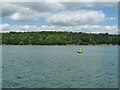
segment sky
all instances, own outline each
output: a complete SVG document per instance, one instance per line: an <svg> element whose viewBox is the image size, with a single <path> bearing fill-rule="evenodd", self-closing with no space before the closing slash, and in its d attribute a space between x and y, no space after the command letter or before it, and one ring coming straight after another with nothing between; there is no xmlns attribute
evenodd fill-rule
<svg viewBox="0 0 120 90"><path fill-rule="evenodd" d="M4 2L0 3L2 15L1 13L0 18L2 21L2 23L0 25L1 30L0 32L11 32L9 31L22 32L41 31L66 31L71 32L69 31L76 32L95 33L102 33L117 34L118 32L118 3L116 2L108 2L108 0L105 2L93 2L94 0L90 2L59 2L61 1L54 2L56 1L51 2L45 1L47 2L35 2L32 0L34 2Z"/></svg>

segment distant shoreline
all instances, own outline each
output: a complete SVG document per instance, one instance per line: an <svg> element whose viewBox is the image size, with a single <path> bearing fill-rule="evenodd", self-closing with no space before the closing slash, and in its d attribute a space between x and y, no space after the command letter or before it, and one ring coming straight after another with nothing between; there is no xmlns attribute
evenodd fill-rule
<svg viewBox="0 0 120 90"><path fill-rule="evenodd" d="M65 45L63 46L68 45L93 45L91 46L98 45L104 46L108 45L106 46L115 45L120 45L119 41L120 39L120 35L111 35L107 33L103 34L90 34L79 32L80 33L74 32L36 32L26 33L28 32L24 33L18 33L12 32L10 33L6 33L2 34L1 43L3 45Z"/></svg>
<svg viewBox="0 0 120 90"><path fill-rule="evenodd" d="M14 45L10 44L8 45L0 45L3 46L120 46L118 44L112 45L105 45L107 44L101 45L73 45L75 44L71 45Z"/></svg>

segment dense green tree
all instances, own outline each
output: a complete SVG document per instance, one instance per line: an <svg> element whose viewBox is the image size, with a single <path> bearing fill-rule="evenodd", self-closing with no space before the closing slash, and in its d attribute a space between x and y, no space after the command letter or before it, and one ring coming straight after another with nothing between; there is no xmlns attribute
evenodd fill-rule
<svg viewBox="0 0 120 90"><path fill-rule="evenodd" d="M80 33L76 32L54 32L50 31L52 32L48 32L42 31L44 32L27 32L21 33L23 32L18 32L2 33L0 35L3 37L0 37L1 40L2 38L2 44L11 45L66 45L70 44L81 45L87 45L91 44L93 45L106 44L110 45L108 44L114 44L112 45L119 44L120 46L119 40L120 42L120 35L112 35L107 33L103 34L102 33L100 34L91 34L90 32L90 34L79 32Z"/></svg>

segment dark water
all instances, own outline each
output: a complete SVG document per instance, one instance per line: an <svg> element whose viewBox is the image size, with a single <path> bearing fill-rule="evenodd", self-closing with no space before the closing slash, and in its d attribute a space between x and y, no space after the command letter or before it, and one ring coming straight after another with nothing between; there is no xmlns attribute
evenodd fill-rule
<svg viewBox="0 0 120 90"><path fill-rule="evenodd" d="M2 53L3 63L3 87L11 87L13 88L18 87L39 88L102 88L100 87L109 88L114 88L118 87L118 46L4 46L2 47L3 51ZM80 47L84 48L83 49L83 53L79 54L77 53L77 49Z"/></svg>

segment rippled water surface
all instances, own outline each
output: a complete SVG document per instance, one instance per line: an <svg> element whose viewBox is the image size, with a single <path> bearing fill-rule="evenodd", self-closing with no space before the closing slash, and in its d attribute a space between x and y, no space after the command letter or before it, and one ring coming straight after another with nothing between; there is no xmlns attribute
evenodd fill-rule
<svg viewBox="0 0 120 90"><path fill-rule="evenodd" d="M107 88L114 88L118 87L118 46L3 46L2 59L3 67L2 65L3 71L3 87L12 87L10 88L17 87L40 88L98 88L102 87ZM84 48L83 49L83 53L79 54L77 53L77 49L80 47Z"/></svg>

